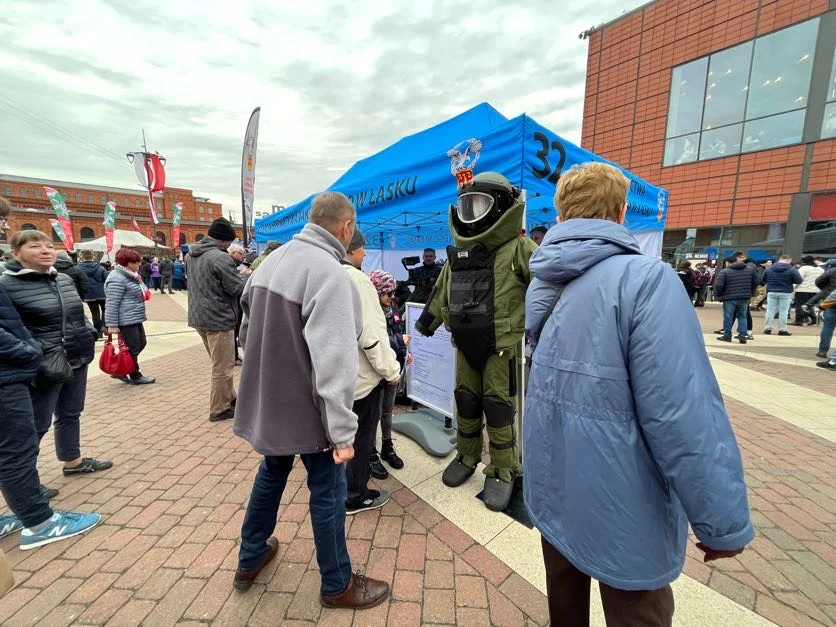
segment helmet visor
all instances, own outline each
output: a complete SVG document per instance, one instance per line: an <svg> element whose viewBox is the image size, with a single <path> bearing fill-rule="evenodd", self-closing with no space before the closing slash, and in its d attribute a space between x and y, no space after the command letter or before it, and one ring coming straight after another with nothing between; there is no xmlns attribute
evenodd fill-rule
<svg viewBox="0 0 836 627"><path fill-rule="evenodd" d="M475 222L486 216L490 211L494 204L494 198L490 194L479 192L468 192L459 196L458 200L457 213L458 217L463 223L467 224Z"/></svg>

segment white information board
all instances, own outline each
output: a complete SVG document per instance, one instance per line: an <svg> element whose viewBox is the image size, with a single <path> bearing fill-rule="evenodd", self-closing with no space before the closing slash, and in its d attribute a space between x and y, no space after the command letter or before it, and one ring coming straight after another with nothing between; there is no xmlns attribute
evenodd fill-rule
<svg viewBox="0 0 836 627"><path fill-rule="evenodd" d="M413 362L406 370L407 391L409 398L450 418L454 416L455 364L455 349L452 344L450 334L442 323L431 338L423 336L415 330L415 323L421 315L424 305L417 303L406 303L406 323L407 333L412 337L409 349L413 356Z"/></svg>

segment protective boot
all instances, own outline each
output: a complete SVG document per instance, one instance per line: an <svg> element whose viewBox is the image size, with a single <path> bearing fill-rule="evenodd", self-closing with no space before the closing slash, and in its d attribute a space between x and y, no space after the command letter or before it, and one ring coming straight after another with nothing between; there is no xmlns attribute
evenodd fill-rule
<svg viewBox="0 0 836 627"><path fill-rule="evenodd" d="M494 511L504 511L508 506L513 494L514 486L514 481L507 482L495 477L485 477L483 496L483 502L488 509Z"/></svg>
<svg viewBox="0 0 836 627"><path fill-rule="evenodd" d="M443 483L449 487L457 487L466 482L475 471L476 466L481 458L482 448L482 407L481 398L466 388L460 387L454 393L456 402L457 436L457 455L444 470L442 477Z"/></svg>
<svg viewBox="0 0 836 627"><path fill-rule="evenodd" d="M404 467L404 463L400 457L397 454L394 448L393 443L391 438L382 440L382 447L380 456L382 460L388 463L393 469L401 469Z"/></svg>
<svg viewBox="0 0 836 627"><path fill-rule="evenodd" d="M487 508L493 511L502 511L506 509L513 494L515 478L520 471L519 451L514 430L514 406L498 397L488 396L483 399L490 449L490 463L485 469L486 478L484 486L483 500Z"/></svg>

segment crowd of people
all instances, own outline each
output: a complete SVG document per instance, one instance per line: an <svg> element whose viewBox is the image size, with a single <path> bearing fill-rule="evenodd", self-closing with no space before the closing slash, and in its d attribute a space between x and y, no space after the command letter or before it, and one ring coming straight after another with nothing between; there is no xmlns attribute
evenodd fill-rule
<svg viewBox="0 0 836 627"><path fill-rule="evenodd" d="M720 341L731 342L734 325L737 320L737 339L742 344L755 339L751 310L765 310L763 334L773 334L773 322L778 319L778 336L792 336L788 326L821 326L820 337L816 357L827 359L816 366L836 371L836 355L829 354L836 323L836 311L828 298L836 289L836 260L806 255L795 265L790 255L781 255L778 259L767 258L756 261L747 257L743 251L736 251L724 260L722 268L713 273L706 263L698 263L694 269L689 261L680 262L676 272L695 307L704 306L709 288L713 288L713 297L723 303L723 328L716 332ZM790 314L794 307L794 321L790 323Z"/></svg>
<svg viewBox="0 0 836 627"><path fill-rule="evenodd" d="M146 345L146 305L153 291L164 293L188 287L188 323L200 337L210 360L208 422L233 419L233 431L262 456L244 517L234 588L245 592L279 551L275 528L282 495L297 454L307 470L312 528L321 578L320 601L324 607L366 609L388 599L389 585L353 572L345 537L345 516L384 507L391 495L370 485L370 477L385 478L390 468L404 468L392 438L393 409L405 367L412 360L399 306L404 282L429 299L441 271L433 249L424 250L423 262L401 285L385 270L363 271L366 242L350 200L340 193L326 192L315 197L305 227L289 243L270 242L261 254L247 254L229 221L219 217L183 259L145 257L127 247L118 251L111 269L98 262L91 251L81 251L78 266L55 250L50 237L37 231L21 231L10 238L13 257L0 274L0 406L5 426L0 435L0 488L13 515L0 517L0 536L21 530L21 549L29 549L82 533L100 522L100 515L53 511L48 504L58 491L41 484L36 466L42 437L53 427L56 453L66 477L108 470L113 462L82 455L81 418L96 340L117 335L124 341L134 362L133 373L115 377L132 386L155 383L139 369L139 357ZM716 274L705 264L682 264L674 275L661 260L641 255L637 241L623 225L629 182L615 167L586 163L562 174L555 199L561 213L557 226L532 230L531 281L525 301L525 329L532 354L523 432L525 502L541 535L551 616L588 620L590 577L600 581L605 614L670 625L673 609L671 582L682 570L689 522L708 561L739 554L753 537L739 452L692 308L705 306L710 287L723 303L724 323L719 339L730 343L735 319L740 343L752 338L751 307L766 299L765 333L771 333L773 316L779 319L778 335L786 335L789 306L795 297L797 325L817 321L817 307L824 319L819 356L826 356L836 322L836 308L827 305L836 289L836 266L805 258L797 269L788 256L758 265L736 252ZM0 228L7 228L8 204L0 198ZM682 379L698 382L699 396L680 386ZM235 366L242 366L239 389L234 384ZM618 522L605 512L624 511Z"/></svg>

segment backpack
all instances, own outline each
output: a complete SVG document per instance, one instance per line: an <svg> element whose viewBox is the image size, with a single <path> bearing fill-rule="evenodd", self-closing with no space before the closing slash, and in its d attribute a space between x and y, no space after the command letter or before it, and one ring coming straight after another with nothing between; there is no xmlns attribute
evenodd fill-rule
<svg viewBox="0 0 836 627"><path fill-rule="evenodd" d="M697 271L694 274L694 283L696 287L703 287L709 284L711 280L711 273L707 270L701 271L703 272Z"/></svg>

